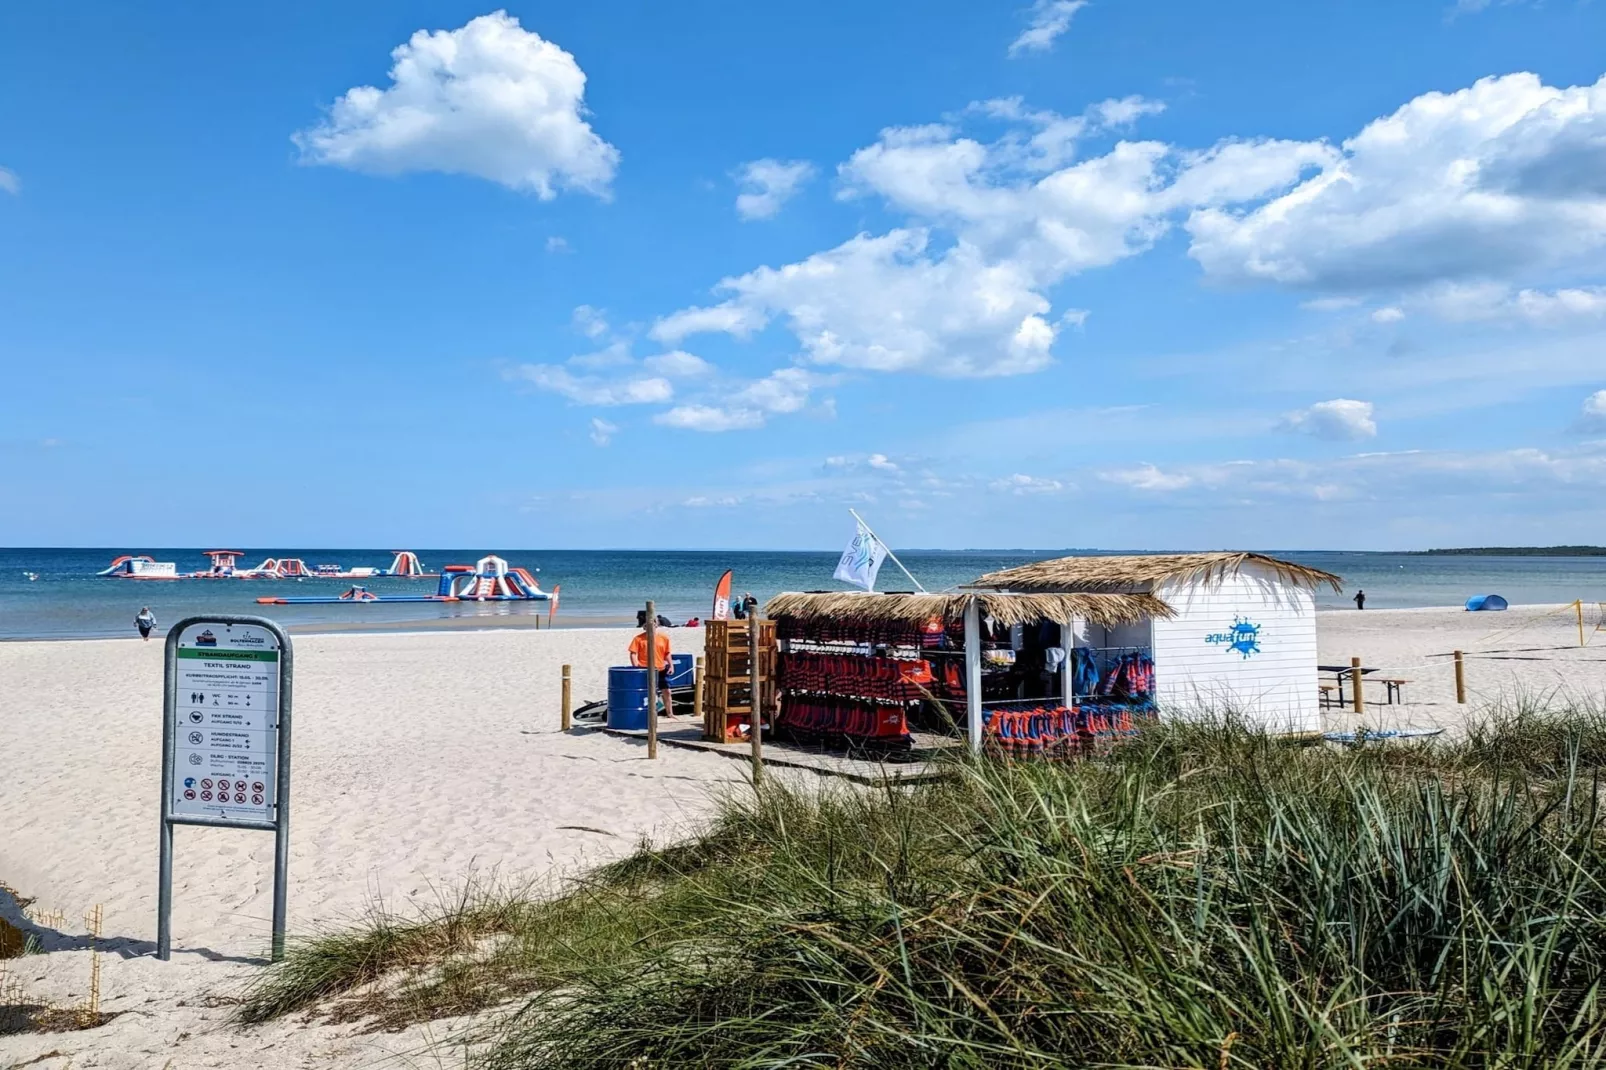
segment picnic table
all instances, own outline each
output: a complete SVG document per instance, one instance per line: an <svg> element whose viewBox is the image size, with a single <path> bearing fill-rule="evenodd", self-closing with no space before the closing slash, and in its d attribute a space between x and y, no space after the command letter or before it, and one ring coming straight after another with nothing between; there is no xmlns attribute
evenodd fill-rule
<svg viewBox="0 0 1606 1070"><path fill-rule="evenodd" d="M1337 692L1337 707L1346 708L1352 705L1351 699L1345 696L1345 680L1353 676L1356 670L1352 665L1318 665L1319 672L1334 674ZM1386 678L1381 681L1385 687L1386 703L1391 705L1402 700L1402 686L1411 681L1395 678ZM1329 685L1324 685L1322 689L1323 706L1330 706ZM1358 669L1362 677L1379 671L1378 667L1367 667L1363 666Z"/></svg>

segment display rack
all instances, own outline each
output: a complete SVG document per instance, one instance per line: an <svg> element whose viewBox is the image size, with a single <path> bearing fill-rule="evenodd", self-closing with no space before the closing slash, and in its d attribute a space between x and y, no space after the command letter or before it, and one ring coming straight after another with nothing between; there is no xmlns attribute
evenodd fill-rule
<svg viewBox="0 0 1606 1070"><path fill-rule="evenodd" d="M792 741L858 750L870 749L888 755L905 753L911 748L910 719L941 688L924 656L925 637L920 623L870 624L849 621L803 622L783 617L780 626L778 733Z"/></svg>
<svg viewBox="0 0 1606 1070"><path fill-rule="evenodd" d="M730 743L750 740L749 727L753 714L752 660L751 655L750 620L706 621L704 681L704 738L713 742ZM774 620L759 621L759 712L761 722L772 723L777 706L776 677L776 634Z"/></svg>

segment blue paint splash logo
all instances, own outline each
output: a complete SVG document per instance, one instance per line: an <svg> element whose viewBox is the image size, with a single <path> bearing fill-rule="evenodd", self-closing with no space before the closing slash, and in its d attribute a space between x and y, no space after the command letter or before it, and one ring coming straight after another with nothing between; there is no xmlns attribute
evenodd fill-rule
<svg viewBox="0 0 1606 1070"><path fill-rule="evenodd" d="M1206 634L1205 639L1206 644L1220 645L1237 652L1245 659L1260 652L1259 638L1260 626L1238 616L1230 631Z"/></svg>

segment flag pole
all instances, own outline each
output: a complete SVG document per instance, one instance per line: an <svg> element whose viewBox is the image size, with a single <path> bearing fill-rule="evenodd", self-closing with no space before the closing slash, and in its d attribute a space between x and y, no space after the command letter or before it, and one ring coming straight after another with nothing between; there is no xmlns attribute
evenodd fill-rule
<svg viewBox="0 0 1606 1070"><path fill-rule="evenodd" d="M923 586L902 563L886 544L870 527L856 511L850 507L849 512L861 526L873 536L887 551L887 555L911 581L920 593L927 593Z"/></svg>

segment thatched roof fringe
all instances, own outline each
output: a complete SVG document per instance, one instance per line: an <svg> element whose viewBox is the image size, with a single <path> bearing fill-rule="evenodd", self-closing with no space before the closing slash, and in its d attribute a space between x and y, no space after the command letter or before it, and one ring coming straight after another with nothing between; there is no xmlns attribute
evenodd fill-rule
<svg viewBox="0 0 1606 1070"><path fill-rule="evenodd" d="M970 585L974 588L1028 592L1128 592L1166 582L1213 582L1237 573L1243 566L1254 565L1273 573L1283 582L1312 589L1325 584L1341 592L1341 579L1336 575L1265 555L1246 552L1213 552L1207 553L1139 555L1083 555L1038 562L986 574Z"/></svg>
<svg viewBox="0 0 1606 1070"><path fill-rule="evenodd" d="M765 612L769 617L788 617L803 621L828 620L851 623L923 623L938 615L951 622L961 620L969 598L979 598L983 615L1009 625L1047 620L1066 621L1079 618L1105 627L1154 618L1171 618L1175 613L1165 602L1149 594L1005 594L979 591L971 593L915 594L877 594L848 592L779 594L766 605Z"/></svg>

